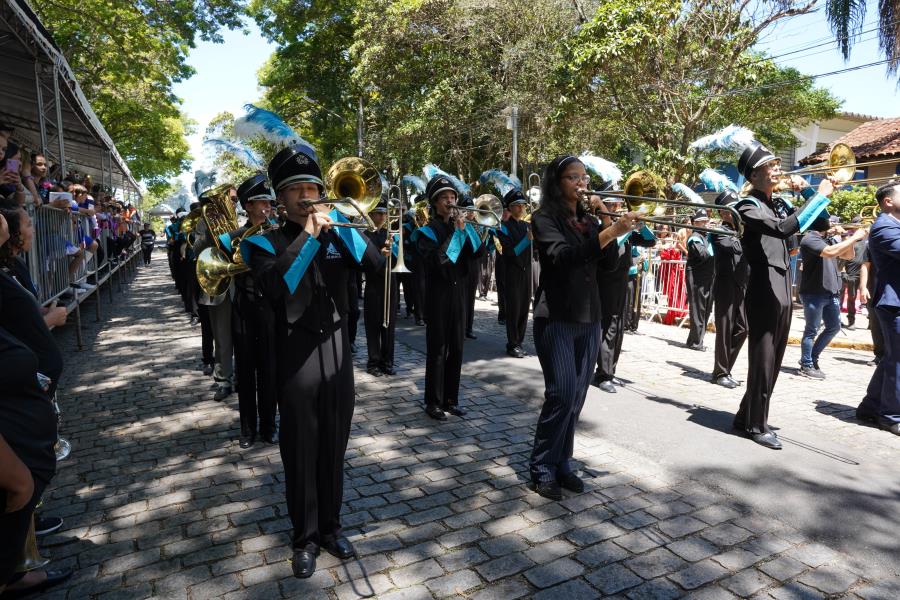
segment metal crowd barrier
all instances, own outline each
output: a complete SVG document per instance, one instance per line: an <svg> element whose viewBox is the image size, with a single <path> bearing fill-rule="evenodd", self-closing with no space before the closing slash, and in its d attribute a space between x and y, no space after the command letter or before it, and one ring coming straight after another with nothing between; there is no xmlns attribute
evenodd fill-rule
<svg viewBox="0 0 900 600"><path fill-rule="evenodd" d="M654 254L649 258L649 270L641 275L641 294L642 318L656 319L667 324L676 324L680 326L688 320L687 295L685 280L685 260L675 260L663 259Z"/></svg>
<svg viewBox="0 0 900 600"><path fill-rule="evenodd" d="M70 314L74 313L76 329L76 342L79 350L83 347L80 305L92 296L95 300L96 318L98 323L101 319L100 291L103 285L107 287L109 302L113 301L113 279L121 292L125 274L135 274L137 269L136 259L140 254L139 237L140 224L134 221L121 222L115 221L115 225L121 225L122 234L127 230L135 235L133 243L127 246L121 244L121 236L113 234L110 229L95 227L91 217L48 206L28 208L34 224L34 239L31 250L24 257L38 292L38 301L45 306L55 302L66 307ZM96 240L101 250L94 252L77 269L69 270L75 255L85 247L85 236Z"/></svg>

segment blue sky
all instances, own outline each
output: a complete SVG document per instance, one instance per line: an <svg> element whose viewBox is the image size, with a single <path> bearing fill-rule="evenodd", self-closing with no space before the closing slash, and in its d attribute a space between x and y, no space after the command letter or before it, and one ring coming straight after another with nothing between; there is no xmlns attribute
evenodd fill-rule
<svg viewBox="0 0 900 600"><path fill-rule="evenodd" d="M260 95L255 74L274 49L262 36L254 23L247 22L248 35L235 31L223 32L224 44L199 43L189 56L189 62L198 72L192 78L175 86L175 92L183 101L183 110L198 123L198 132L189 138L195 169L208 162L201 143L203 130L213 116L226 109L240 115L242 104L256 100ZM864 34L854 48L849 61L845 63L831 40L831 34L823 13L818 12L793 18L769 31L758 47L773 56L780 55L819 43L829 42L821 47L777 58L780 64L794 67L806 74L819 74L880 60L874 32ZM900 116L900 98L895 81L887 81L884 66L876 66L854 72L818 79L818 84L827 88L845 102L841 110L879 117ZM178 177L189 187L193 170ZM871 29L875 14L870 14L863 29Z"/></svg>

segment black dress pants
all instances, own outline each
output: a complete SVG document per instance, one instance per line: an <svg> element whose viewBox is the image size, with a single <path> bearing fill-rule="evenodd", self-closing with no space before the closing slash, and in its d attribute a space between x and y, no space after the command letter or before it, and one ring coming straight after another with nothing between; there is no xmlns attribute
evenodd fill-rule
<svg viewBox="0 0 900 600"><path fill-rule="evenodd" d="M729 376L748 334L747 317L745 305L745 290L733 281L723 278L716 282L714 307L716 334L713 379L725 376Z"/></svg>
<svg viewBox="0 0 900 600"><path fill-rule="evenodd" d="M688 304L690 319L690 327L687 346L701 346L705 336L707 323L712 306L713 271L707 271L698 272L686 268L686 282L688 298Z"/></svg>
<svg viewBox="0 0 900 600"><path fill-rule="evenodd" d="M383 275L376 274L367 278L364 300L364 322L367 344L368 357L367 368L392 368L394 361L394 342L397 317L396 313L399 302L399 289L395 274L391 276L392 291L390 301L388 327L384 327L384 284Z"/></svg>
<svg viewBox="0 0 900 600"><path fill-rule="evenodd" d="M609 279L604 281L601 290L601 331L596 374L598 381L609 381L614 378L617 364L621 351L624 335L625 300L627 289L627 279L612 279L617 274L611 274Z"/></svg>
<svg viewBox="0 0 900 600"><path fill-rule="evenodd" d="M856 299L859 287L859 278L843 278L842 282L841 299L843 299L846 293L847 319L848 325L852 326L855 324L856 308Z"/></svg>
<svg viewBox="0 0 900 600"><path fill-rule="evenodd" d="M214 351L214 340L212 323L209 311L209 306L203 305L196 305L195 309L201 326L202 358L203 365L213 365L216 363Z"/></svg>
<svg viewBox="0 0 900 600"><path fill-rule="evenodd" d="M507 337L507 350L522 346L526 332L529 312L528 279L528 273L519 269L507 266L504 270L506 279L504 284L505 296L505 321Z"/></svg>
<svg viewBox="0 0 900 600"><path fill-rule="evenodd" d="M426 346L427 350L426 361L425 400L426 406L444 408L458 405L459 384L463 352L464 335L465 307L458 302L449 302L448 310L430 312L426 327Z"/></svg>
<svg viewBox="0 0 900 600"><path fill-rule="evenodd" d="M506 266L504 257L498 253L495 259L495 279L497 288L498 308L498 320L503 321L506 314L505 310L506 306L505 299L505 278Z"/></svg>
<svg viewBox="0 0 900 600"><path fill-rule="evenodd" d="M246 293L238 292L233 302L234 315L232 319L234 352L241 431L241 436L254 436L258 432L264 435L274 433L276 425L277 384L274 360L274 323L272 310L260 299L248 298Z"/></svg>
<svg viewBox="0 0 900 600"><path fill-rule="evenodd" d="M472 333L474 322L474 311L476 294L479 282L479 276L478 259L470 259L469 264L469 268L466 280L466 322L465 329L466 333Z"/></svg>
<svg viewBox="0 0 900 600"><path fill-rule="evenodd" d="M344 457L348 441L354 407L354 383L352 359L349 347L346 322L342 320L337 330L320 334L297 328L279 344L279 409L281 413L280 451L284 466L287 507L293 527L293 549L317 552L322 543L333 539L341 534L340 516L344 481Z"/></svg>
<svg viewBox="0 0 900 600"><path fill-rule="evenodd" d="M734 428L753 433L766 433L770 401L777 380L787 343L791 318L791 288L789 272L768 265L766 270L752 268L746 299L748 327L748 373L747 388L734 421Z"/></svg>
<svg viewBox="0 0 900 600"><path fill-rule="evenodd" d="M348 335L349 343L355 344L356 340L358 326L358 322L361 312L359 306L359 291L360 293L359 282L354 272L348 279L348 312L347 317Z"/></svg>

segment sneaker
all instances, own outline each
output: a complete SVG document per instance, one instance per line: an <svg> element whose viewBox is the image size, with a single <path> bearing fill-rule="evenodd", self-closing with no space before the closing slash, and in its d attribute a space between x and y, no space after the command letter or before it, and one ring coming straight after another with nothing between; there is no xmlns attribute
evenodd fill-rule
<svg viewBox="0 0 900 600"><path fill-rule="evenodd" d="M813 366L801 366L800 371L800 375L813 379L823 380L826 378L824 373L820 370Z"/></svg>

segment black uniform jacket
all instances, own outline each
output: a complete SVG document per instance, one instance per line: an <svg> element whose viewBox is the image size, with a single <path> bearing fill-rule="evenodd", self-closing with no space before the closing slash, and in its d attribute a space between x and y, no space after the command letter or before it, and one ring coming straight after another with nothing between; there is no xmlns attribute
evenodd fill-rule
<svg viewBox="0 0 900 600"><path fill-rule="evenodd" d="M737 236L712 235L717 280L727 280L737 286L746 288L749 277L749 265L743 251L741 240ZM728 223L724 223L720 226L734 230Z"/></svg>
<svg viewBox="0 0 900 600"><path fill-rule="evenodd" d="M741 199L735 206L742 218L744 226L744 234L742 238L743 251L750 266L762 267L771 266L786 272L790 264L787 239L800 230L798 213L794 212L783 219L776 214L772 200L757 190L751 190L747 197Z"/></svg>
<svg viewBox="0 0 900 600"><path fill-rule="evenodd" d="M501 244L502 255L506 261L507 268L517 269L527 274L529 263L531 242L528 238L529 225L525 222L510 218L501 224L499 232L497 236Z"/></svg>
<svg viewBox="0 0 900 600"><path fill-rule="evenodd" d="M414 240L419 263L426 273L427 283L426 290L430 297L436 290L449 287L464 288L470 268L474 268L470 258L479 257L485 252L484 247L471 225L467 224L466 229L458 233L454 226L436 218L432 218L426 226L416 230Z"/></svg>
<svg viewBox="0 0 900 600"><path fill-rule="evenodd" d="M288 221L280 228L258 236L252 236L241 243L241 250L253 274L256 285L262 294L273 306L277 318L295 328L300 327L314 333L328 333L338 328L341 318L348 313L347 282L355 270L377 271L384 264L384 258L373 244L352 228L336 228L320 232L318 238L313 238L298 224Z"/></svg>
<svg viewBox="0 0 900 600"><path fill-rule="evenodd" d="M561 321L587 323L599 323L601 314L600 297L597 278L598 268L611 271L618 256L618 247L614 241L602 249L599 240L599 223L592 217L585 214L580 222L584 230L584 234L576 228L573 217L558 211L539 209L533 213L532 222L533 235L539 255L541 274L536 295L534 317Z"/></svg>

